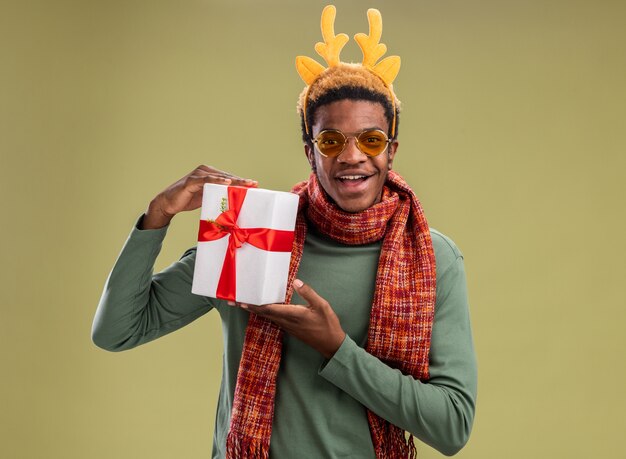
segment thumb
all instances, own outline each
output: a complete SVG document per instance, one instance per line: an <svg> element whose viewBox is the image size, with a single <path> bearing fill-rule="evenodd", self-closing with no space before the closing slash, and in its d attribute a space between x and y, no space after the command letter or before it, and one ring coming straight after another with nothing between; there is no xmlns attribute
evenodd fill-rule
<svg viewBox="0 0 626 459"><path fill-rule="evenodd" d="M292 284L296 292L311 306L315 306L325 302L325 300L315 292L315 290L307 284L303 283L300 279L296 279Z"/></svg>

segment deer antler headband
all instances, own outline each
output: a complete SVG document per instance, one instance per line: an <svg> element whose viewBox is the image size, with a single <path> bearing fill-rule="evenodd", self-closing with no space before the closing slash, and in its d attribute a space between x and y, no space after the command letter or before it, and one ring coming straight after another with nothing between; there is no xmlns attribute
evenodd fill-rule
<svg viewBox="0 0 626 459"><path fill-rule="evenodd" d="M369 27L369 34L359 33L353 37L361 49L363 54L362 66L377 76L388 90L393 110L393 117L391 129L392 138L395 134L396 114L396 98L392 88L392 83L398 74L400 66L400 56L390 56L376 63L387 51L386 45L380 43L382 32L382 18L379 10L371 8L367 12ZM349 40L348 36L343 33L335 36L334 23L336 15L336 9L334 5L329 5L324 8L321 18L321 29L324 42L317 42L314 49L328 63L328 70L341 64L339 56L342 49ZM306 56L297 56L296 61L296 68L300 76L308 86L302 106L305 129L308 135L309 129L306 114L306 106L310 90L313 84L327 68L311 58Z"/></svg>

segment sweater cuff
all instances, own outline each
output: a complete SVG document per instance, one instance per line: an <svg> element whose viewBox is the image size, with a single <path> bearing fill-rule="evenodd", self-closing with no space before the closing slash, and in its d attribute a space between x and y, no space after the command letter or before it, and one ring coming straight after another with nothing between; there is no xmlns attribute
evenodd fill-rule
<svg viewBox="0 0 626 459"><path fill-rule="evenodd" d="M152 240L156 242L162 242L165 237L170 224L169 223L165 226L161 228L155 229L141 229L141 227L145 214L142 214L136 221L130 234L130 238L143 240L145 241Z"/></svg>
<svg viewBox="0 0 626 459"><path fill-rule="evenodd" d="M142 214L136 221L126 240L121 252L118 258L126 258L143 259L144 257L154 263L167 233L168 226L156 229L148 229L144 230L140 228L144 215Z"/></svg>
<svg viewBox="0 0 626 459"><path fill-rule="evenodd" d="M361 348L346 334L344 340L339 348L332 357L324 362L317 373L330 382L334 382L341 378L342 374L345 374L349 367L349 363L353 358L354 354Z"/></svg>

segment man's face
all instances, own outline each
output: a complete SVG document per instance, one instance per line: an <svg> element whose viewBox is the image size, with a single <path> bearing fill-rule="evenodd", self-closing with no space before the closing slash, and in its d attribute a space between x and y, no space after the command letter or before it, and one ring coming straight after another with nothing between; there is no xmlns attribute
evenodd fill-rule
<svg viewBox="0 0 626 459"><path fill-rule="evenodd" d="M348 143L342 153L334 158L322 156L315 146L305 145L305 152L310 163L315 168L320 184L337 205L346 212L360 212L379 202L381 198L383 186L398 146L397 141L391 142L384 152L374 157L367 156L357 148L354 136L367 129L378 129L389 133L389 126L384 114L384 110L381 104L368 101L340 100L320 107L315 112L315 123L312 127L312 135L314 139L322 130L332 129L339 130L349 137Z"/></svg>

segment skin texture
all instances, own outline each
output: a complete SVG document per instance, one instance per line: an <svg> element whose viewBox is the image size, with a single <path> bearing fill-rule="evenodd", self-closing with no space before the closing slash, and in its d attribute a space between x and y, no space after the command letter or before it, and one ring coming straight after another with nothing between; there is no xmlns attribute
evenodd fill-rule
<svg viewBox="0 0 626 459"><path fill-rule="evenodd" d="M333 129L339 130L349 137L348 144L340 155L334 158L323 157L316 147L305 144L304 149L309 162L316 172L321 185L334 202L343 210L349 212L360 212L380 201L383 187L388 171L391 167L398 145L397 141L390 143L386 151L374 157L367 156L358 149L353 136L367 129L379 129L387 133L389 128L382 105L371 101L340 100L317 108L315 115L315 123L312 127L312 135L314 139L322 130ZM348 176L365 176L365 180L343 180L339 178Z"/></svg>

